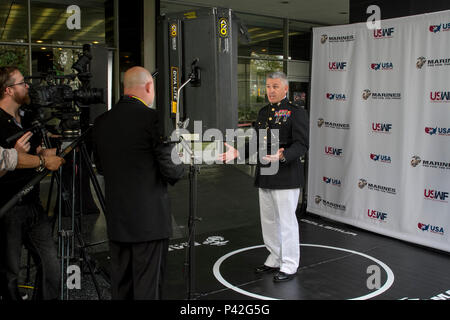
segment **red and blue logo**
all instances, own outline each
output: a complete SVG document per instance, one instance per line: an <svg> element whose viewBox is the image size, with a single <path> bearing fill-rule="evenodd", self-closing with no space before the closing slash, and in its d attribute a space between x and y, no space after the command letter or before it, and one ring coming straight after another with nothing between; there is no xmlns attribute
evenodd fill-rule
<svg viewBox="0 0 450 320"><path fill-rule="evenodd" d="M343 149L341 148L337 148L330 146L325 146L325 154L328 155L332 156L341 157L343 156Z"/></svg>
<svg viewBox="0 0 450 320"><path fill-rule="evenodd" d="M442 235L444 235L444 228L440 226L435 226L430 224L426 224L419 222L418 224L418 228L423 231L426 232L430 232Z"/></svg>
<svg viewBox="0 0 450 320"><path fill-rule="evenodd" d="M345 71L347 67L347 62L343 61L335 61L333 62L329 62L329 64L328 66L330 71Z"/></svg>
<svg viewBox="0 0 450 320"><path fill-rule="evenodd" d="M450 102L450 91L433 91L435 92L430 92L430 98L432 102Z"/></svg>
<svg viewBox="0 0 450 320"><path fill-rule="evenodd" d="M392 125L393 124L387 123L372 123L372 130L373 132L386 133L391 133Z"/></svg>
<svg viewBox="0 0 450 320"><path fill-rule="evenodd" d="M394 28L395 27L389 27L391 28L377 29L373 30L373 35L375 39L393 38Z"/></svg>
<svg viewBox="0 0 450 320"><path fill-rule="evenodd" d="M442 127L425 127L425 133L426 133L430 135L449 136L450 136L450 128Z"/></svg>
<svg viewBox="0 0 450 320"><path fill-rule="evenodd" d="M441 31L450 31L450 23L442 23L444 24L434 25L430 25L429 27L429 31L433 33L437 33Z"/></svg>
<svg viewBox="0 0 450 320"><path fill-rule="evenodd" d="M394 67L392 62L385 62L383 63L371 63L370 67L371 69L376 71L383 70L393 70Z"/></svg>
<svg viewBox="0 0 450 320"><path fill-rule="evenodd" d="M323 182L327 183L325 184L330 184L334 186L339 186L340 188L341 184L341 180L339 179L327 177L324 176L323 178Z"/></svg>
<svg viewBox="0 0 450 320"><path fill-rule="evenodd" d="M385 222L388 216L388 213L385 213L380 211L369 209L368 208L367 213L368 217L372 219L380 221Z"/></svg>
<svg viewBox="0 0 450 320"><path fill-rule="evenodd" d="M347 99L345 94L339 93L326 93L326 97L328 100L335 101L346 101Z"/></svg>
<svg viewBox="0 0 450 320"><path fill-rule="evenodd" d="M449 192L445 191L441 191L432 189L424 189L424 195L425 199L430 200L442 202L448 203Z"/></svg>
<svg viewBox="0 0 450 320"><path fill-rule="evenodd" d="M391 163L391 157L387 155L377 154L370 153L370 159L374 161L386 163Z"/></svg>

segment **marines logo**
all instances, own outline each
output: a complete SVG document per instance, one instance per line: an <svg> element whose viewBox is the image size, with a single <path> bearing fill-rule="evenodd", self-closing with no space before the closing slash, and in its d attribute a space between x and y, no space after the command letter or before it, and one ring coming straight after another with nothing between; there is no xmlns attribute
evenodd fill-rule
<svg viewBox="0 0 450 320"><path fill-rule="evenodd" d="M371 91L369 89L365 89L363 92L362 97L365 101L366 100L371 96Z"/></svg>
<svg viewBox="0 0 450 320"><path fill-rule="evenodd" d="M361 189L362 189L367 185L367 181L364 179L360 179L358 183L358 187Z"/></svg>
<svg viewBox="0 0 450 320"><path fill-rule="evenodd" d="M427 61L425 57L419 57L418 59L417 57L416 67L417 69L421 69L426 62Z"/></svg>
<svg viewBox="0 0 450 320"><path fill-rule="evenodd" d="M421 160L419 156L413 156L411 161L410 163L412 167L416 167L419 163L420 165Z"/></svg>
<svg viewBox="0 0 450 320"><path fill-rule="evenodd" d="M325 33L324 35L321 36L321 38L320 42L323 44L327 41L328 37Z"/></svg>
<svg viewBox="0 0 450 320"><path fill-rule="evenodd" d="M322 199L321 198L319 195L316 195L315 198L315 203L318 204L320 203Z"/></svg>
<svg viewBox="0 0 450 320"><path fill-rule="evenodd" d="M324 119L323 118L319 118L317 122L317 124L319 128L323 126L322 125L324 124Z"/></svg>

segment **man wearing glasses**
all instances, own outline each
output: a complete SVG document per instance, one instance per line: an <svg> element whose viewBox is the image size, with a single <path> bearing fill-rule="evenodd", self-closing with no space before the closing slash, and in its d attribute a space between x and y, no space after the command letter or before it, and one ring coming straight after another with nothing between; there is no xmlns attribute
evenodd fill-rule
<svg viewBox="0 0 450 320"><path fill-rule="evenodd" d="M37 272L35 296L36 299L56 299L59 295L59 287L60 273L56 250L52 235L51 224L41 204L39 192L39 185L37 185L0 219L0 269L3 273L2 277L6 284L4 299L21 300L21 296L18 290L18 282L21 260L22 244L28 249L32 256L37 268ZM20 110L21 105L30 103L30 98L28 92L29 87L20 71L15 67L0 67L0 145L4 148L19 147L19 152L26 153L39 157L40 161L40 169L44 169L47 159L56 159L56 149L41 149L42 137L38 134L25 133L26 137L22 137L10 143L5 142L8 138L30 127L31 123ZM35 169L23 169L7 172L0 180L0 207L4 206L14 195L21 191L24 187L36 174Z"/></svg>

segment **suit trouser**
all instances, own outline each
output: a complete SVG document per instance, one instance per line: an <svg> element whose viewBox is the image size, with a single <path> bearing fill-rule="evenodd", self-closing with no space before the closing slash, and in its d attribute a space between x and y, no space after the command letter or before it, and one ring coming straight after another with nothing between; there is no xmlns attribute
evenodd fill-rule
<svg viewBox="0 0 450 320"><path fill-rule="evenodd" d="M300 244L298 223L295 212L297 207L300 189L267 189L259 188L259 197L261 221L264 244L270 253L265 263L266 266L280 268L280 271L290 274L296 273L299 265L300 255Z"/></svg>
<svg viewBox="0 0 450 320"><path fill-rule="evenodd" d="M110 241L111 265L111 294L113 300L157 300L161 298L166 261L168 249L168 239L163 239L146 242L136 243L126 243Z"/></svg>

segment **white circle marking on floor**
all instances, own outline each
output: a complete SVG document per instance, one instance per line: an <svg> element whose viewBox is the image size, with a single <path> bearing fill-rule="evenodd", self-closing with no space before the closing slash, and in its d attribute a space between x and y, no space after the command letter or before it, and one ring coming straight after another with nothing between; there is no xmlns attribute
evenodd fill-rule
<svg viewBox="0 0 450 320"><path fill-rule="evenodd" d="M384 269L387 274L387 279L383 286L373 292L366 295L354 298L348 300L365 300L370 299L381 294L386 291L391 287L394 282L395 277L391 269L384 263L377 259L373 257L357 251L336 247L322 245L310 244L300 244L300 246L310 247L314 247L338 250L355 254L364 257L373 261L378 264ZM213 273L217 280L225 286L232 290L244 295L254 298L264 300L280 300L275 298L255 294L239 288L231 284L223 278L220 272L220 267L223 262L230 257L239 253L263 247L266 247L263 245L259 245L236 250L231 252L223 256L217 260L213 267Z"/></svg>

